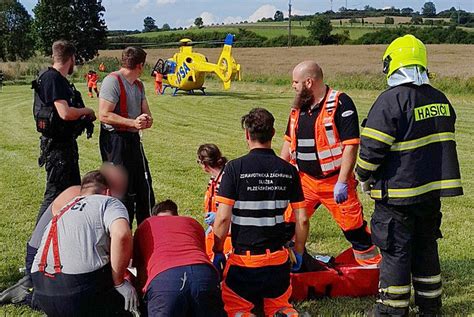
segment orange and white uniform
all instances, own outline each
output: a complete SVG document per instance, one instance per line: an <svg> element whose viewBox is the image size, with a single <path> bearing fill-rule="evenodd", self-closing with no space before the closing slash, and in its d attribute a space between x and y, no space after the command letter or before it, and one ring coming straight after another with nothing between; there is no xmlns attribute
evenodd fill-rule
<svg viewBox="0 0 474 317"><path fill-rule="evenodd" d="M217 212L219 202L216 201L216 197L218 193L223 170L222 169L217 177L211 177L209 181L204 200L204 212ZM206 253L212 261L213 255L212 249L214 244L214 235L211 225L211 230L205 231L207 232L205 241L206 247ZM229 233L225 240L224 245L224 254L227 255L232 251L231 237Z"/></svg>
<svg viewBox="0 0 474 317"><path fill-rule="evenodd" d="M285 137L285 141L290 143L290 162L298 168L305 198L307 212L309 218L320 205L324 205L342 230L347 240L352 243L355 259L362 265L376 264L381 260L377 248L372 244L369 228L363 218L362 206L356 192L357 182L353 174L347 182L348 190L348 199L340 204L336 203L334 197L334 188L338 180L345 145L359 145L359 124L356 108L350 97L343 93L327 87L326 94L322 101L306 110L292 109L291 112ZM290 221L294 221L290 210L286 214Z"/></svg>
<svg viewBox="0 0 474 317"><path fill-rule="evenodd" d="M99 79L99 75L96 73L90 73L86 74L87 85L89 89L90 88L97 89L97 83Z"/></svg>
<svg viewBox="0 0 474 317"><path fill-rule="evenodd" d="M161 94L162 92L162 88L163 76L164 75L157 71L154 72L155 76L155 80L154 82L155 90L156 94Z"/></svg>

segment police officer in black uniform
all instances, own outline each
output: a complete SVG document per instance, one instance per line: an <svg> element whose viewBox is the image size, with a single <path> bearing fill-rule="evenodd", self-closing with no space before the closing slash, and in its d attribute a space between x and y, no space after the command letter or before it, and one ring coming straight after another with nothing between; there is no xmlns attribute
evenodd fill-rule
<svg viewBox="0 0 474 317"><path fill-rule="evenodd" d="M71 75L74 69L76 48L71 42L60 40L53 43L52 47L53 57L53 65L39 75L38 79L33 82L35 93L33 110L38 132L42 133L41 139L39 165L45 167L47 174L47 181L43 202L40 208L37 221L57 195L72 185L79 185L81 180L78 161L79 159L76 138L87 128L89 137L91 136L95 117L93 109L85 107L80 94L68 80L66 76Z"/></svg>
<svg viewBox="0 0 474 317"><path fill-rule="evenodd" d="M373 241L381 250L379 297L374 311L376 316L408 316L411 282L415 291L415 302L421 316L435 316L440 314L442 289L437 241L441 236L440 227L442 215L440 197L463 195L454 133L456 116L454 109L443 93L429 85L426 49L423 43L412 35L406 35L393 41L387 49L383 58L384 68L390 88L381 94L370 110L361 137L360 152L356 169L363 191L370 194L375 201L375 209L371 223Z"/></svg>

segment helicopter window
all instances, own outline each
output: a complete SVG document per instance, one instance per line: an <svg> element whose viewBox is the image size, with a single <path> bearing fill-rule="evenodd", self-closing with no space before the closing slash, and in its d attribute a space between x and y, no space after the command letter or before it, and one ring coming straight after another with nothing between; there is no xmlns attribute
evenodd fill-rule
<svg viewBox="0 0 474 317"><path fill-rule="evenodd" d="M194 80L193 76L191 76L187 79L192 82L194 81Z"/></svg>
<svg viewBox="0 0 474 317"><path fill-rule="evenodd" d="M186 60L187 63L192 63L193 61L191 57L187 57Z"/></svg>

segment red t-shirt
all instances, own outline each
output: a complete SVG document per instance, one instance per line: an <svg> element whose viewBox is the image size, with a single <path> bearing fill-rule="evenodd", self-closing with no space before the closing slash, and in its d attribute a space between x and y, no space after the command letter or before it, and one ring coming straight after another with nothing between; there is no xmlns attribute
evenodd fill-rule
<svg viewBox="0 0 474 317"><path fill-rule="evenodd" d="M192 218L183 216L154 216L144 220L137 229L134 236L134 253L133 262L138 271L137 286L145 293L151 280L163 271L176 267L195 264L207 264L212 265L208 257L205 252L205 236L203 228L197 221Z"/></svg>

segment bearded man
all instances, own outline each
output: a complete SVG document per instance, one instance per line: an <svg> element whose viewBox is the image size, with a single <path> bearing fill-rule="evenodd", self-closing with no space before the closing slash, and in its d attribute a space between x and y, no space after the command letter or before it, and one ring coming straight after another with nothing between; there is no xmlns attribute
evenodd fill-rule
<svg viewBox="0 0 474 317"><path fill-rule="evenodd" d="M354 176L354 167L356 160L359 142L359 131L357 110L351 98L346 94L331 88L324 83L322 69L315 61L303 61L294 68L293 73L292 85L296 93L285 135L285 140L280 157L298 167L305 199L307 212L309 218L320 205L324 205L342 230L347 240L351 243L356 261L362 265L370 265L377 264L380 260L379 252L372 242L370 232L363 218L362 206L356 192L357 181ZM288 220L293 222L294 215Z"/></svg>

